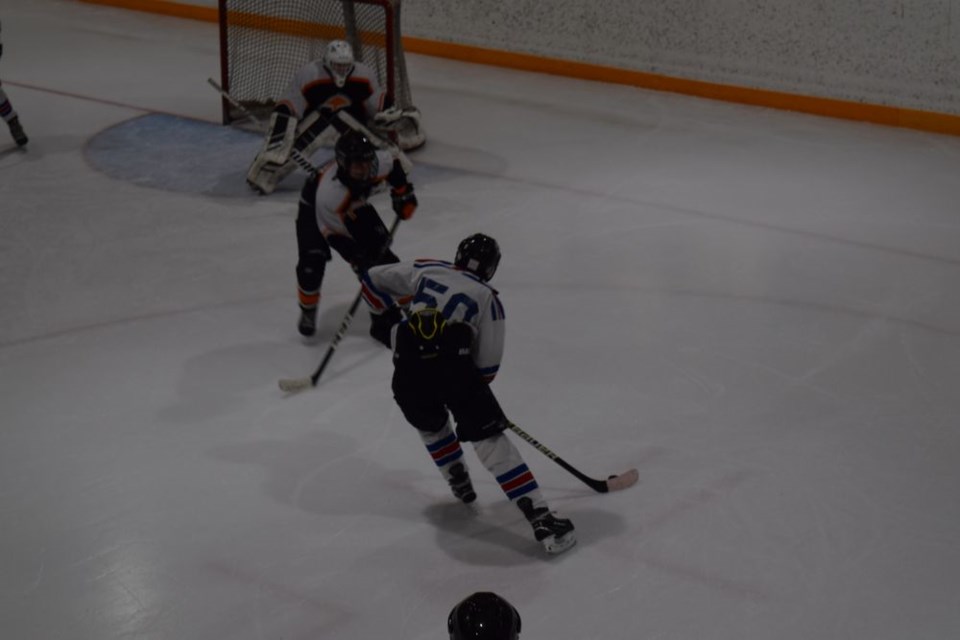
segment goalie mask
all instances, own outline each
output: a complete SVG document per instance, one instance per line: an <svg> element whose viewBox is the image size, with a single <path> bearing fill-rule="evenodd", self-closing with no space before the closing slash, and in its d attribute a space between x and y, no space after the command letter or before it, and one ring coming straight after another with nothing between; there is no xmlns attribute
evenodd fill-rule
<svg viewBox="0 0 960 640"><path fill-rule="evenodd" d="M521 628L521 619L516 609L500 596L489 592L478 592L463 600L454 607L448 618L448 628L450 640L518 640Z"/></svg>
<svg viewBox="0 0 960 640"><path fill-rule="evenodd" d="M479 233L468 237L459 243L454 263L458 267L474 274L484 281L489 281L494 276L501 258L500 250L497 241L490 237Z"/></svg>
<svg viewBox="0 0 960 640"><path fill-rule="evenodd" d="M369 186L378 174L378 161L375 147L361 132L350 130L342 134L337 141L335 147L335 154L338 167L337 176L342 183L353 189Z"/></svg>
<svg viewBox="0 0 960 640"><path fill-rule="evenodd" d="M347 79L354 69L355 64L355 60L352 48L348 42L341 40L334 40L329 43L323 58L323 65L333 79L338 88L342 88Z"/></svg>

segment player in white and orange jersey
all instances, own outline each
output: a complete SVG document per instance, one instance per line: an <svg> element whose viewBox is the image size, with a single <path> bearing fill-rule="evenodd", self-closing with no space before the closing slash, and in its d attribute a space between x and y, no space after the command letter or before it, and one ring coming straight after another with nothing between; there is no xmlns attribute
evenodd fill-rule
<svg viewBox="0 0 960 640"><path fill-rule="evenodd" d="M410 219L417 206L417 200L407 174L395 151L378 149L360 132L349 130L340 136L335 146L335 158L305 183L301 193L296 224L298 251L297 275L298 297L301 313L298 329L307 338L316 333L316 316L326 264L332 257L331 248L341 255L358 274L375 265L399 261L390 248L390 235L374 206L367 201L373 192L389 184L393 210L400 219Z"/></svg>

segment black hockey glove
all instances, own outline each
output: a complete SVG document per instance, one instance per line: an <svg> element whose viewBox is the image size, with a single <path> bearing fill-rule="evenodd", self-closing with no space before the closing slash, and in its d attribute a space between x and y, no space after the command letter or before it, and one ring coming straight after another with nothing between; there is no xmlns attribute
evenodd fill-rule
<svg viewBox="0 0 960 640"><path fill-rule="evenodd" d="M412 184L408 184L391 189L391 195L392 207L397 216L404 220L410 219L418 206L418 202Z"/></svg>
<svg viewBox="0 0 960 640"><path fill-rule="evenodd" d="M371 316L370 335L375 339L383 344L388 348L392 348L391 341L391 336L392 328L403 319L402 313L398 307L390 307L382 313L378 314L371 312Z"/></svg>
<svg viewBox="0 0 960 640"><path fill-rule="evenodd" d="M387 182L395 189L399 189L409 184L408 177L399 159L394 159L391 169L387 176Z"/></svg>

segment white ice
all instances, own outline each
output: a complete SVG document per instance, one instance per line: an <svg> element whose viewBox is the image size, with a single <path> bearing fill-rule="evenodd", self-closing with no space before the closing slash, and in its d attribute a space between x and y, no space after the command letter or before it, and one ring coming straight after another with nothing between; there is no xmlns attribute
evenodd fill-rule
<svg viewBox="0 0 960 640"><path fill-rule="evenodd" d="M450 257L460 237L481 230L500 240L505 255L496 279L507 313L509 346L494 389L511 418L573 464L596 478L637 466L641 481L622 493L597 495L535 450L517 441L552 506L575 520L580 544L562 557L544 558L522 519L468 449L482 507L474 516L454 502L415 434L392 403L390 354L367 337L368 318L358 317L317 390L285 399L276 380L312 372L358 287L349 270L335 258L323 286L321 341L305 346L296 333L294 221L297 179L269 198L246 194L241 177L249 156L219 147L219 99L205 81L219 72L216 26L59 0L0 0L5 49L0 77L32 141L25 152L11 150L0 126L0 637L30 639L443 639L448 609L474 590L494 590L515 604L523 616L523 638L650 640L944 640L960 637L960 298L960 139L413 56L407 61L430 141L413 155L420 210L400 228L395 248L402 257ZM172 122L200 132L191 144L162 129ZM171 113L159 132L129 126Z"/></svg>

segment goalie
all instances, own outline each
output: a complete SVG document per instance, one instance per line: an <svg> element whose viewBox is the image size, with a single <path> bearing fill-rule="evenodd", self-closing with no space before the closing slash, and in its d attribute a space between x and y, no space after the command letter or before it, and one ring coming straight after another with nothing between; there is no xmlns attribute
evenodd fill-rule
<svg viewBox="0 0 960 640"><path fill-rule="evenodd" d="M395 127L419 122L419 112L415 109L402 111L392 105L392 98L380 87L376 73L363 63L355 60L352 47L344 40L335 40L330 42L322 59L306 63L293 77L284 95L272 112L263 146L247 172L247 183L262 194L272 193L283 179L297 166L291 157L293 148L307 159L322 146L332 146L339 135L348 128L335 114L344 110L361 124L388 138Z"/></svg>

